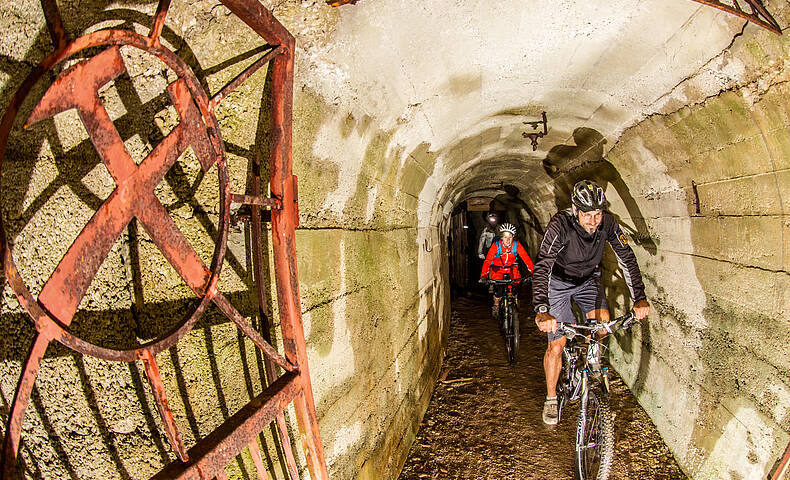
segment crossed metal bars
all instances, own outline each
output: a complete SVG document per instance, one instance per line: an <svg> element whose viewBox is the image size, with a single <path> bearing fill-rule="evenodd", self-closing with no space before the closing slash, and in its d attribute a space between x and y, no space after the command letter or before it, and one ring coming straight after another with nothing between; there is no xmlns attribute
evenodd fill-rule
<svg viewBox="0 0 790 480"><path fill-rule="evenodd" d="M209 99L189 67L174 53L161 45L160 39L170 0L160 0L148 37L124 30L101 30L70 41L63 29L60 13L54 0L41 0L56 50L34 69L15 94L0 124L0 163L19 108L37 81L58 63L90 47L107 47L100 53L69 68L56 79L30 114L25 127L66 110L76 109L100 157L117 186L80 233L35 299L18 273L0 217L0 246L5 277L35 324L37 331L13 400L3 447L1 478L11 478L15 473L25 412L41 360L53 339L81 353L112 361L142 361L169 442L178 458L153 478L226 478L223 468L248 446L260 479L268 479L256 438L273 420L276 424L291 479L299 477L282 411L293 401L312 479L327 479L328 475L316 417L300 309L294 233L299 221L295 179L291 171L291 131L294 37L256 0L222 0L226 6L273 47ZM116 240L132 219L137 218L178 274L201 301L188 318L163 337L127 351L99 347L69 333L68 328L87 289ZM267 389L187 451L174 420L155 356L179 341L196 323L211 301L265 354ZM167 88L181 121L139 165L134 163L98 96L99 89L125 71L120 46L134 47L156 56L177 74L178 79ZM271 198L261 197L258 158L254 159L252 195L230 193L225 152L214 110L225 96L268 62L273 82L270 125L271 133L269 166ZM263 265L260 207L270 207L276 284L285 357L270 345L267 327L259 334L217 289L228 233L230 203L248 203L252 209L254 278L262 311L266 304ZM154 194L154 189L187 147L191 147L205 172L216 164L220 188L219 221L211 267L205 265ZM286 371L278 378L276 366Z"/></svg>
<svg viewBox="0 0 790 480"><path fill-rule="evenodd" d="M717 0L692 0L725 11L750 21L779 35L782 35L781 27L764 6L761 0L740 0L746 3L751 8L748 12L740 5L739 0L729 0L728 2Z"/></svg>

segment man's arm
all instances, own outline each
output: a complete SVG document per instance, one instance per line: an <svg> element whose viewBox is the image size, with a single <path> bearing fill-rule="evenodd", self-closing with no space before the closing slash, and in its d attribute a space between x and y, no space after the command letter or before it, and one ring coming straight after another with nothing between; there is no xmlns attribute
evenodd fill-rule
<svg viewBox="0 0 790 480"><path fill-rule="evenodd" d="M488 234L488 233L485 229L481 234L479 238L478 247L477 251L479 258L483 259L485 258L484 247L486 238Z"/></svg>
<svg viewBox="0 0 790 480"><path fill-rule="evenodd" d="M563 250L566 244L566 233L562 223L558 215L555 215L549 222L540 247L537 261L534 265L533 276L533 304L536 309L542 305L549 306L548 290L550 273L559 253Z"/></svg>
<svg viewBox="0 0 790 480"><path fill-rule="evenodd" d="M496 244L492 243L485 258L483 266L481 271L480 278L485 277L488 273L490 266L494 259L496 250Z"/></svg>

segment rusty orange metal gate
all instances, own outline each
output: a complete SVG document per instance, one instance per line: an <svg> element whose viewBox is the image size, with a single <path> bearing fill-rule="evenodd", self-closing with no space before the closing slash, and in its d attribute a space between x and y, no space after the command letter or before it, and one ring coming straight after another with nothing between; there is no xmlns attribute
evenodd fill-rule
<svg viewBox="0 0 790 480"><path fill-rule="evenodd" d="M142 362L169 444L178 458L153 478L227 478L223 468L247 447L262 479L268 478L257 442L258 435L274 421L284 453L287 473L294 479L299 477L283 412L293 402L312 479L327 479L328 475L316 417L301 316L296 266L295 231L298 221L296 177L292 174L292 113L294 38L257 0L221 0L224 5L267 42L267 52L209 99L192 70L173 52L161 44L160 38L170 4L169 0L160 0L147 37L128 30L104 29L70 40L66 32L55 0L41 0L55 51L34 68L14 95L0 125L0 163L5 156L8 139L19 109L35 85L54 67L85 49L100 52L64 70L46 91L25 122L26 127L63 111L76 109L90 139L116 185L65 254L35 299L17 270L1 217L0 243L4 276L35 324L36 334L11 406L2 454L2 479L15 477L25 413L42 358L53 340L81 354L117 362ZM141 222L153 241L198 299L194 312L168 334L132 349L120 350L95 345L69 332L69 325L105 257L129 223L135 218ZM157 354L175 345L197 322L211 301L264 353L268 388L187 451L173 416L156 360ZM136 166L98 95L98 90L126 70L119 49L125 45L155 56L178 76L167 88L181 122ZM251 196L229 191L225 149L214 110L227 95L267 63L272 80L269 165L271 197L260 196L260 165L254 164ZM266 297L263 270L261 208L271 209L272 245L284 356L271 345L265 323L260 334L218 289L219 274L225 256L231 203L251 206L254 278L261 310L265 309ZM188 146L192 148L204 172L216 164L219 180L219 217L212 263L207 268L153 191Z"/></svg>

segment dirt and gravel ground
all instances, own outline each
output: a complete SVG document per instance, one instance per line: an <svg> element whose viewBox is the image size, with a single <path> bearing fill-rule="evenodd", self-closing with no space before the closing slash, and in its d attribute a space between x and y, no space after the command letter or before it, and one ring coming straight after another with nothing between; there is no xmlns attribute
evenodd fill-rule
<svg viewBox="0 0 790 480"><path fill-rule="evenodd" d="M430 404L400 477L401 480L446 479L531 479L540 480L573 478L573 440L577 411L572 404L558 426L551 428L543 425L541 418L545 389L542 360L545 349L545 335L537 331L528 310L523 314L520 359L513 368L507 363L504 342L490 313L490 300L475 295L454 300L448 348L442 371ZM615 416L615 459L610 480L661 479L686 479L647 415L616 374L612 384L611 406Z"/></svg>

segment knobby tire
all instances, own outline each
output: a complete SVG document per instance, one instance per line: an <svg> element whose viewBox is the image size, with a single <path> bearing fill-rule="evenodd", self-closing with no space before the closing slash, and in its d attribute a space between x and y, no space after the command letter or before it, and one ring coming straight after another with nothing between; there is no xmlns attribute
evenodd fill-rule
<svg viewBox="0 0 790 480"><path fill-rule="evenodd" d="M613 460L614 450L614 431L613 418L607 397L595 388L591 388L588 393L587 404L587 416L584 420L580 413L577 428L576 437L575 470L577 480L608 480ZM595 442L596 448L584 449L579 447Z"/></svg>

